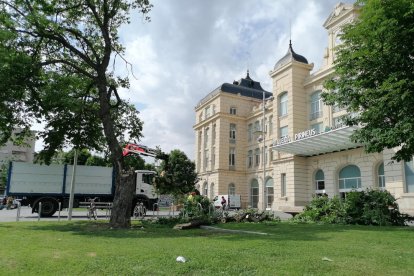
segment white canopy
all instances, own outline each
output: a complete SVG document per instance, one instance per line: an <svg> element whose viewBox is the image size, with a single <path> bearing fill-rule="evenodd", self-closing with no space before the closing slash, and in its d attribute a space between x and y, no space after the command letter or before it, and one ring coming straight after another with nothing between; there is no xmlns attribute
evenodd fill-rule
<svg viewBox="0 0 414 276"><path fill-rule="evenodd" d="M334 152L344 150L356 148L362 146L362 144L356 143L351 142L349 138L354 130L359 127L354 126L350 127L346 126L332 130L298 140L282 144L274 145L272 150L289 153L296 155L305 156L311 156Z"/></svg>

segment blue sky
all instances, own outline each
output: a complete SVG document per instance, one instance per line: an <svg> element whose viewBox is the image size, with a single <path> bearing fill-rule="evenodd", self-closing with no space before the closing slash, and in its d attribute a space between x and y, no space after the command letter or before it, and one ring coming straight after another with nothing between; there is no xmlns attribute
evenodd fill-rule
<svg viewBox="0 0 414 276"><path fill-rule="evenodd" d="M140 142L150 147L160 146L166 152L176 149L181 149L194 160L194 136L193 126L195 122L194 107L200 99L224 82L231 82L245 76L248 68L252 78L261 82L263 89L272 90L269 72L280 57L285 55L289 44L290 30L294 50L307 58L310 63L315 63L314 71L318 69L322 61L323 50L328 44L327 32L322 25L339 1L335 0L236 0L151 0L154 6L150 14L152 22L145 22L140 14L135 11L130 25L124 26L120 31L120 37L126 49L125 57L132 64L135 78L131 78L131 89L122 91L121 96L129 100L136 105L144 122L143 137ZM117 73L125 71L125 64L118 63Z"/></svg>

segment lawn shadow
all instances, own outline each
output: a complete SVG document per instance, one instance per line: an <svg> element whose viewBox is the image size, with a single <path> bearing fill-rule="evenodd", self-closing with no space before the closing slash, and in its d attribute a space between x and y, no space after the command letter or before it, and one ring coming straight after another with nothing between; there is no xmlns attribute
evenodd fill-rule
<svg viewBox="0 0 414 276"><path fill-rule="evenodd" d="M142 225L134 221L130 229L110 229L108 222L82 221L73 221L75 222L45 223L37 223L26 226L28 229L36 231L55 231L71 233L74 235L125 239L126 238L151 238L155 239L193 237L211 237L233 241L253 240L276 241L300 240L303 241L321 241L330 239L330 233L344 232L349 231L368 231L372 232L395 231L414 231L413 227L386 227L366 226L344 225L314 224L298 224L286 222L268 224L264 223L233 223L214 225L216 227L227 229L264 233L268 235L263 235L254 233L238 232L226 232L218 230L197 229L183 230L173 230L171 226L145 222Z"/></svg>

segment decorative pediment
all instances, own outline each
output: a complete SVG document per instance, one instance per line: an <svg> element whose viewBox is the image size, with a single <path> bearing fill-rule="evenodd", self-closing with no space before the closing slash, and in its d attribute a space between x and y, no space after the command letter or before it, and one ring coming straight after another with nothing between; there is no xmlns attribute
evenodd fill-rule
<svg viewBox="0 0 414 276"><path fill-rule="evenodd" d="M328 29L338 21L338 19L343 18L343 16L349 13L354 7L354 5L352 4L345 4L341 2L335 6L335 7L333 11L323 25L326 29Z"/></svg>

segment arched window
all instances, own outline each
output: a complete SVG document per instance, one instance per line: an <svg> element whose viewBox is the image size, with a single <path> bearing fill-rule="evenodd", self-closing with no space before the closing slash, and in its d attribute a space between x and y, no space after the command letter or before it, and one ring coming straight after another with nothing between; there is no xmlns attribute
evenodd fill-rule
<svg viewBox="0 0 414 276"><path fill-rule="evenodd" d="M316 194L323 194L325 193L325 189L324 172L320 169L316 172L315 177L315 186Z"/></svg>
<svg viewBox="0 0 414 276"><path fill-rule="evenodd" d="M361 188L361 176L360 169L355 165L348 165L341 170L339 174L339 186L340 192L345 192L353 189L357 189Z"/></svg>
<svg viewBox="0 0 414 276"><path fill-rule="evenodd" d="M281 94L279 98L279 116L284 116L288 114L288 94L289 93L285 92Z"/></svg>
<svg viewBox="0 0 414 276"><path fill-rule="evenodd" d="M378 168L378 185L380 189L385 189L385 180L384 167L384 163L381 163Z"/></svg>
<svg viewBox="0 0 414 276"><path fill-rule="evenodd" d="M414 165L413 158L410 158L412 159L408 162L404 162L404 170L405 176L406 192L408 192L409 193L414 192Z"/></svg>
<svg viewBox="0 0 414 276"><path fill-rule="evenodd" d="M258 208L259 194L259 185L257 180L255 179L253 180L252 181L250 187L250 204L252 208Z"/></svg>
<svg viewBox="0 0 414 276"><path fill-rule="evenodd" d="M202 195L207 196L208 196L208 186L207 182L204 182L203 187Z"/></svg>
<svg viewBox="0 0 414 276"><path fill-rule="evenodd" d="M214 189L214 183L211 183L210 186L210 199L213 199L215 195L214 192L215 192Z"/></svg>
<svg viewBox="0 0 414 276"><path fill-rule="evenodd" d="M230 183L228 187L228 194L231 195L235 195L236 193L236 188L234 183Z"/></svg>
<svg viewBox="0 0 414 276"><path fill-rule="evenodd" d="M268 179L267 180L265 186L266 202L266 206L267 208L271 208L274 200L274 189L273 180L274 179L270 178Z"/></svg>

